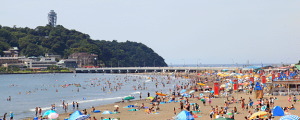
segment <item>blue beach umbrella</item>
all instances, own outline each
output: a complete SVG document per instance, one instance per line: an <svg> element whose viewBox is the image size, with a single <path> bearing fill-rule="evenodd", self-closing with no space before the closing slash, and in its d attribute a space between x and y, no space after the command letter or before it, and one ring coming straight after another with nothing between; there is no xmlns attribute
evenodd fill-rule
<svg viewBox="0 0 300 120"><path fill-rule="evenodd" d="M88 115L84 115L79 111L78 110L76 111L70 115L69 119L67 120L84 120L88 118L90 116Z"/></svg>
<svg viewBox="0 0 300 120"><path fill-rule="evenodd" d="M186 89L183 89L179 92L182 93L186 92Z"/></svg>
<svg viewBox="0 0 300 120"><path fill-rule="evenodd" d="M300 118L299 116L295 115L286 115L282 117L278 120L299 120Z"/></svg>
<svg viewBox="0 0 300 120"><path fill-rule="evenodd" d="M194 119L193 115L189 112L185 110L181 111L176 117L176 120L194 120Z"/></svg>
<svg viewBox="0 0 300 120"><path fill-rule="evenodd" d="M110 111L105 111L101 114L114 114Z"/></svg>

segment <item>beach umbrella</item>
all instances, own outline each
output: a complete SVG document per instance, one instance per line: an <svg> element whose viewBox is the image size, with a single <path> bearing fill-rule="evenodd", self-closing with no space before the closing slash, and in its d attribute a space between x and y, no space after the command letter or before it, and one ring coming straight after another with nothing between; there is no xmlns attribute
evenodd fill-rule
<svg viewBox="0 0 300 120"><path fill-rule="evenodd" d="M231 118L216 118L218 119L213 119L216 120L235 120Z"/></svg>
<svg viewBox="0 0 300 120"><path fill-rule="evenodd" d="M57 119L59 115L60 114L55 113L51 113L48 115L48 119Z"/></svg>
<svg viewBox="0 0 300 120"><path fill-rule="evenodd" d="M226 114L228 115L232 115L234 114L230 112L228 113Z"/></svg>
<svg viewBox="0 0 300 120"><path fill-rule="evenodd" d="M198 85L205 86L205 84L203 83L197 83Z"/></svg>
<svg viewBox="0 0 300 120"><path fill-rule="evenodd" d="M103 112L101 113L103 114L114 114L110 111L105 111Z"/></svg>
<svg viewBox="0 0 300 120"><path fill-rule="evenodd" d="M119 105L114 105L114 107L119 107Z"/></svg>
<svg viewBox="0 0 300 120"><path fill-rule="evenodd" d="M205 89L212 88L210 86L206 86L202 87Z"/></svg>
<svg viewBox="0 0 300 120"><path fill-rule="evenodd" d="M286 115L282 117L278 120L299 120L300 118L299 116L295 115Z"/></svg>
<svg viewBox="0 0 300 120"><path fill-rule="evenodd" d="M134 97L130 96L126 97L125 96L124 100L129 100L136 99Z"/></svg>
<svg viewBox="0 0 300 120"><path fill-rule="evenodd" d="M43 117L50 115L51 113L55 113L57 112L53 110L50 110L46 111L43 115Z"/></svg>
<svg viewBox="0 0 300 120"><path fill-rule="evenodd" d="M257 105L261 103L262 102L258 101L253 104L253 105Z"/></svg>
<svg viewBox="0 0 300 120"><path fill-rule="evenodd" d="M175 120L194 120L194 119L193 115L188 111L184 110L182 111L177 115Z"/></svg>
<svg viewBox="0 0 300 120"><path fill-rule="evenodd" d="M191 94L195 92L195 90L192 90L188 93Z"/></svg>
<svg viewBox="0 0 300 120"><path fill-rule="evenodd" d="M251 119L255 119L258 115L259 117L260 118L266 118L268 114L269 113L264 111L261 111L254 113L248 118Z"/></svg>
<svg viewBox="0 0 300 120"><path fill-rule="evenodd" d="M166 96L166 94L158 93L155 94L161 96Z"/></svg>
<svg viewBox="0 0 300 120"><path fill-rule="evenodd" d="M68 120L77 120L78 117L82 115L84 115L78 110L77 110L71 114Z"/></svg>
<svg viewBox="0 0 300 120"><path fill-rule="evenodd" d="M183 89L179 92L182 93L186 92L186 89Z"/></svg>
<svg viewBox="0 0 300 120"><path fill-rule="evenodd" d="M154 99L154 97L150 96L150 97L145 98L147 99Z"/></svg>
<svg viewBox="0 0 300 120"><path fill-rule="evenodd" d="M78 120L84 120L88 119L90 115L80 115L75 119Z"/></svg>

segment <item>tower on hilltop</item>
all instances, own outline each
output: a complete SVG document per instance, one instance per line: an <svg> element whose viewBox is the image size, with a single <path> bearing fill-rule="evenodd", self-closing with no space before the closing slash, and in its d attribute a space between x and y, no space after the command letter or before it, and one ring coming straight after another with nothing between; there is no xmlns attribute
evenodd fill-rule
<svg viewBox="0 0 300 120"><path fill-rule="evenodd" d="M57 16L57 14L53 11L55 10L51 10L48 14L48 21L49 25L55 27L56 26Z"/></svg>

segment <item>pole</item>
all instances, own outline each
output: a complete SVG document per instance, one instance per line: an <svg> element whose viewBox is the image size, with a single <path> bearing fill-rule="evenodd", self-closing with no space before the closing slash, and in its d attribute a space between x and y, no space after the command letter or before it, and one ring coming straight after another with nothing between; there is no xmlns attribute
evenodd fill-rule
<svg viewBox="0 0 300 120"><path fill-rule="evenodd" d="M155 68L155 63L157 59L155 59L154 62L154 66Z"/></svg>

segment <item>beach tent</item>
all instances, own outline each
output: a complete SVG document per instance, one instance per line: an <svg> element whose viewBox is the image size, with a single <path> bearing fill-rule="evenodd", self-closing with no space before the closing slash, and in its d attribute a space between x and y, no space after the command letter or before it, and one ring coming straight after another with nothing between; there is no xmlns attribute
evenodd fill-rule
<svg viewBox="0 0 300 120"><path fill-rule="evenodd" d="M70 115L69 119L67 120L84 120L88 118L90 116L88 115L84 115L79 111L78 110L76 111Z"/></svg>
<svg viewBox="0 0 300 120"><path fill-rule="evenodd" d="M194 119L193 115L188 111L184 110L182 111L177 115L175 120L194 120Z"/></svg>
<svg viewBox="0 0 300 120"><path fill-rule="evenodd" d="M272 115L275 116L284 116L284 112L282 108L280 106L276 106L273 108Z"/></svg>

